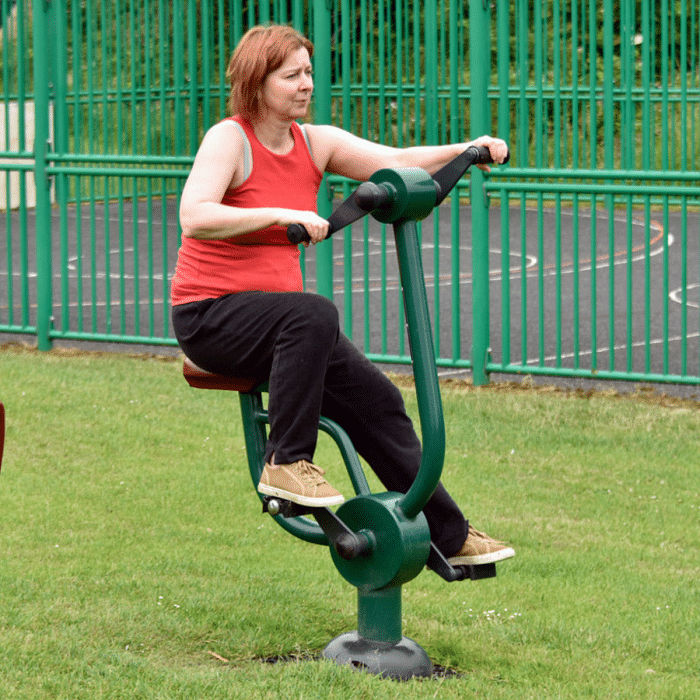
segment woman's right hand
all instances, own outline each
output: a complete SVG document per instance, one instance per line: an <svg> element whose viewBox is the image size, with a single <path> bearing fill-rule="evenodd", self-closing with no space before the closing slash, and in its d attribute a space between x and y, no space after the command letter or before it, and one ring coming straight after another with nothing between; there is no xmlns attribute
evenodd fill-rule
<svg viewBox="0 0 700 700"><path fill-rule="evenodd" d="M310 244L315 244L327 238L329 226L328 221L312 211L298 210L281 210L284 212L280 219L279 224L286 227L292 224L299 224L303 226L309 235L310 240L303 243L307 248Z"/></svg>

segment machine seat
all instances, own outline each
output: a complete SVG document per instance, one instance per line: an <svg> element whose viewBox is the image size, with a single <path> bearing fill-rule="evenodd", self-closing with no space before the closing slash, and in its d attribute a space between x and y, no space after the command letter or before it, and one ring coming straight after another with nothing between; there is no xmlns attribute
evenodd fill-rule
<svg viewBox="0 0 700 700"><path fill-rule="evenodd" d="M194 388L235 391L243 393L251 393L256 390L264 390L265 384L257 379L249 377L237 377L217 374L209 372L201 368L186 356L183 363L183 375L188 384Z"/></svg>

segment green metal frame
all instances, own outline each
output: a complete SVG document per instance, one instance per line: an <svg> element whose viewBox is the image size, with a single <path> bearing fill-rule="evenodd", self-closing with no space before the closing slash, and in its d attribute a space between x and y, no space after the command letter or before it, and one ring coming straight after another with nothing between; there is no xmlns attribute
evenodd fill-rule
<svg viewBox="0 0 700 700"><path fill-rule="evenodd" d="M438 185L428 173L418 168L379 170L370 178L379 190L391 194L385 204L373 210L373 217L393 225L417 395L422 439L422 455L416 478L405 494L390 492L371 494L354 447L342 427L323 417L319 426L334 439L339 447L357 495L337 508L337 518L356 535L363 535L369 546L360 556L348 557L331 547L331 555L339 573L358 590L358 630L335 637L324 650L324 655L341 663L355 663L372 672L402 678L430 674L433 665L419 644L402 636L401 586L414 578L425 568L430 552L430 531L423 509L439 483L445 457L445 429L419 239L416 222L426 217L436 204ZM249 468L253 482L257 487L264 465L268 417L262 401L263 386L251 392L239 394ZM301 539L318 544L330 544L320 527L304 517L275 517L284 529Z"/></svg>
<svg viewBox="0 0 700 700"><path fill-rule="evenodd" d="M266 390L266 386L261 386L249 393L239 393L239 398L248 465L253 483L257 487L265 462L265 450L267 439L268 414L263 401L263 394ZM319 428L333 439L338 448L351 480L356 495L369 495L371 492L356 451L346 432L336 423L325 417L320 417ZM304 516L288 518L276 514L275 519L281 527L302 540L316 544L327 545L329 541L317 523Z"/></svg>

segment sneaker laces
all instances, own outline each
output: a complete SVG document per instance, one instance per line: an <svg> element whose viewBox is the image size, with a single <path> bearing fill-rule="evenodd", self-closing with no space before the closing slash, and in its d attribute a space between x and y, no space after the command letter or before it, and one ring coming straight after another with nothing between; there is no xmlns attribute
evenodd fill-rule
<svg viewBox="0 0 700 700"><path fill-rule="evenodd" d="M480 531L475 528L470 524L469 527L468 537L473 536L486 541L502 545L507 544L503 541L494 539L485 533Z"/></svg>
<svg viewBox="0 0 700 700"><path fill-rule="evenodd" d="M296 464L299 464L295 472L304 483L313 487L327 482L324 477L325 471L318 466L305 460L301 460Z"/></svg>

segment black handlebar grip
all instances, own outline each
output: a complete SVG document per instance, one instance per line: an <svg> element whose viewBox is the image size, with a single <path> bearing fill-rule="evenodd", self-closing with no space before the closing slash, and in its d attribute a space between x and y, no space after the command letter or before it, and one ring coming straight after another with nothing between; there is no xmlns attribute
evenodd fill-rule
<svg viewBox="0 0 700 700"><path fill-rule="evenodd" d="M389 192L384 188L370 181L360 183L356 190L333 213L328 219L329 227L327 237L357 220L366 214L385 204L390 198ZM287 231L287 237L290 242L296 244L310 240L308 233L302 224L295 223L288 226Z"/></svg>
<svg viewBox="0 0 700 700"><path fill-rule="evenodd" d="M288 240L292 243L297 244L310 240L310 236L303 225L294 223L288 226L287 231L287 236Z"/></svg>

